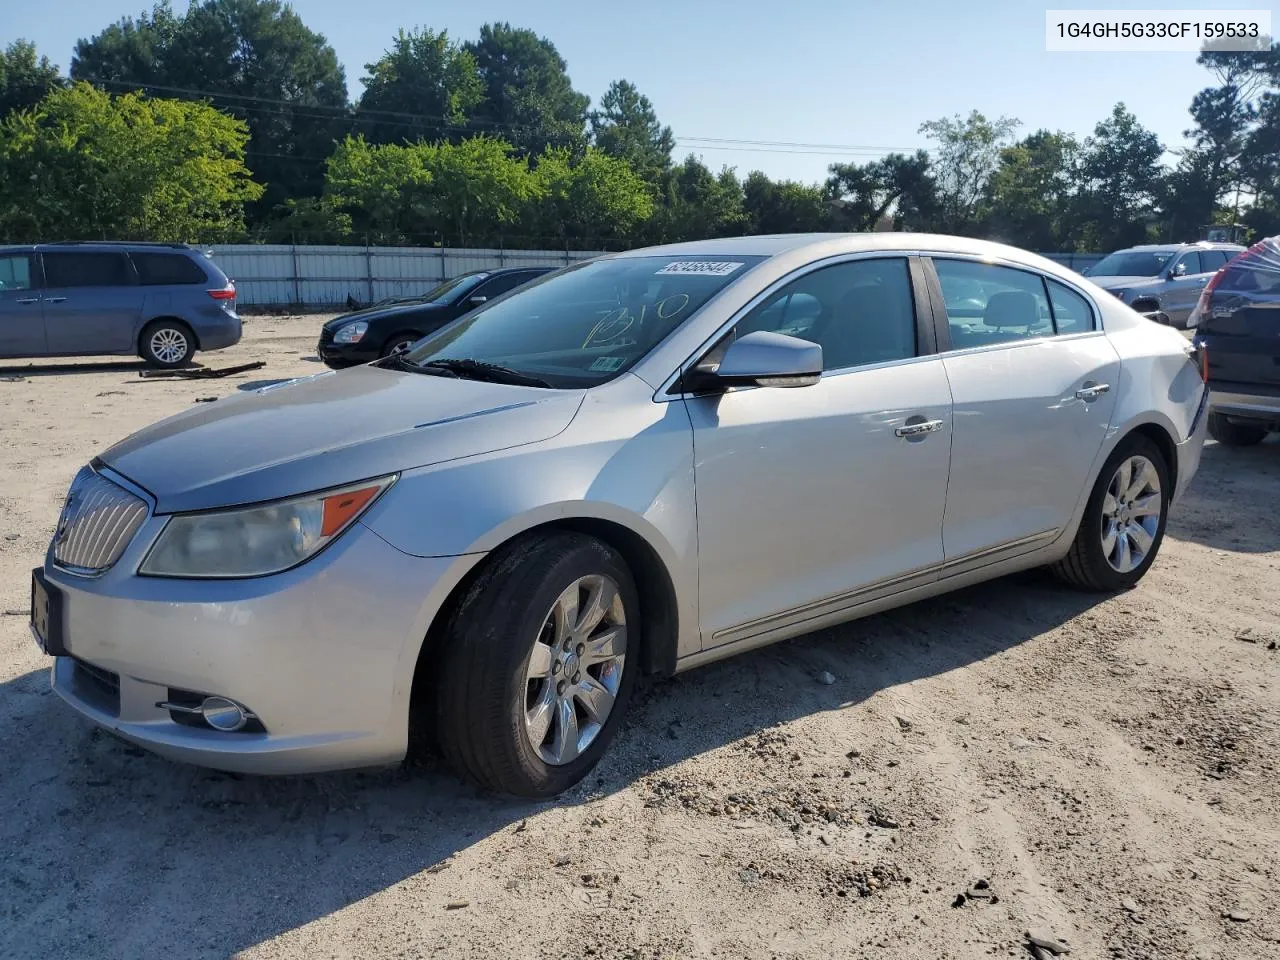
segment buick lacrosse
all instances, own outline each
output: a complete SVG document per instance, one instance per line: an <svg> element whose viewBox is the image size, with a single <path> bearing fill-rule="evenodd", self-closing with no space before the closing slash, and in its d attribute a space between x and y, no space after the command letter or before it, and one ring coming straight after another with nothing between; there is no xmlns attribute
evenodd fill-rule
<svg viewBox="0 0 1280 960"><path fill-rule="evenodd" d="M1076 274L1019 249L932 234L753 236L637 250L573 265L491 301L399 354L201 405L125 438L75 477L43 567L32 572L32 632L52 657L52 688L87 718L166 757L253 774L311 772L400 761L415 730L434 739L452 766L486 788L518 795L551 796L577 782L595 765L618 728L639 673L671 674L749 649L1025 568L1047 565L1075 587L1109 592L1136 584L1158 555L1169 508L1197 471L1206 422L1205 358L1199 349Z"/></svg>

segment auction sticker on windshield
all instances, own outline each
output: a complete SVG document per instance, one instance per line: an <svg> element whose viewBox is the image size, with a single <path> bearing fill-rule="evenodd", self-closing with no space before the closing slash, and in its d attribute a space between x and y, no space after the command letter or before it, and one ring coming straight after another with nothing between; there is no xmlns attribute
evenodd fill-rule
<svg viewBox="0 0 1280 960"><path fill-rule="evenodd" d="M691 275L728 276L743 266L743 262L705 261L677 261L669 264L656 271L656 275Z"/></svg>

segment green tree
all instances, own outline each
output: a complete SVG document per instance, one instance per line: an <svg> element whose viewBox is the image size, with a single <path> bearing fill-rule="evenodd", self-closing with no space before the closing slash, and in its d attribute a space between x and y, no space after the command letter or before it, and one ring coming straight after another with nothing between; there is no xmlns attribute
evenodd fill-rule
<svg viewBox="0 0 1280 960"><path fill-rule="evenodd" d="M38 57L35 45L27 41L19 39L9 44L0 54L0 119L14 110L24 110L33 107L54 90L62 87L64 83L57 67L44 56Z"/></svg>
<svg viewBox="0 0 1280 960"><path fill-rule="evenodd" d="M977 232L986 214L984 201L988 194L989 181L999 164L1001 150L1007 145L1020 124L1019 120L1003 117L991 121L976 109L966 119L958 115L922 123L919 130L938 143L932 157L933 176L937 187L939 227L948 233L971 234Z"/></svg>
<svg viewBox="0 0 1280 960"><path fill-rule="evenodd" d="M895 153L865 164L831 164L825 192L839 212L839 221L844 229L862 232L874 230L891 214L894 228L927 229L937 216L939 202L929 156L923 151L918 151L912 156Z"/></svg>
<svg viewBox="0 0 1280 960"><path fill-rule="evenodd" d="M527 160L518 156L514 147L505 140L486 136L475 136L456 144L445 143L428 149L427 169L432 178L430 190L431 207L440 230L460 245L495 242L517 225L536 189Z"/></svg>
<svg viewBox="0 0 1280 960"><path fill-rule="evenodd" d="M262 188L252 181L243 159L248 134L243 123L205 104L143 97L133 94L115 97L82 83L52 93L33 110L13 113L0 126L0 233L10 241L67 238L124 238L170 241L209 241L235 238L243 232L243 206L260 196Z"/></svg>
<svg viewBox="0 0 1280 960"><path fill-rule="evenodd" d="M506 138L524 155L537 155L549 146L566 146L579 151L585 144L585 124L589 98L575 90L567 73L567 65L550 40L538 37L532 30L515 28L506 22L486 24L481 28L479 40L465 47L474 57L485 91L485 98L476 111L472 124L476 131Z"/></svg>
<svg viewBox="0 0 1280 960"><path fill-rule="evenodd" d="M1145 129L1123 103L1118 103L1108 118L1096 125L1093 135L1085 140L1081 151L1079 207L1082 220L1079 229L1082 249L1110 250L1143 242L1158 219L1156 204L1163 189L1163 173L1160 164L1163 148L1155 134Z"/></svg>
<svg viewBox="0 0 1280 960"><path fill-rule="evenodd" d="M760 171L753 171L743 183L743 201L747 232L751 234L769 234L799 232L816 232L832 229L834 221L832 204L821 187L789 181L774 181Z"/></svg>
<svg viewBox="0 0 1280 960"><path fill-rule="evenodd" d="M248 163L267 190L256 212L260 217L287 199L317 194L323 183L324 159L349 122L345 76L334 51L323 36L309 29L293 9L279 0L199 0L178 18L165 2L135 20L126 18L76 46L71 75L115 91L141 89L155 95L210 100L214 105L247 121L250 134Z"/></svg>
<svg viewBox="0 0 1280 960"><path fill-rule="evenodd" d="M654 206L649 187L625 161L590 147L576 162L568 147L550 148L539 157L533 175L532 199L534 212L530 220L540 234L554 235L562 242L615 240L626 237L634 227L652 216Z"/></svg>
<svg viewBox="0 0 1280 960"><path fill-rule="evenodd" d="M660 205L640 235L646 242L662 242L730 236L743 232L747 224L742 186L732 168L724 167L719 175L714 175L695 155L690 155L683 163L674 167L663 176L660 185Z"/></svg>
<svg viewBox="0 0 1280 960"><path fill-rule="evenodd" d="M433 216L432 175L428 169L433 147L425 144L405 144L370 145L363 137L349 138L339 143L327 163L324 195L317 205L295 210L295 229L306 229L305 215L311 222L309 226L322 232L342 226L333 214L345 217L353 233L376 243L401 243L434 232Z"/></svg>
<svg viewBox="0 0 1280 960"><path fill-rule="evenodd" d="M1071 250L1076 227L1074 219L1079 144L1070 133L1039 130L1001 151L999 165L990 178L988 231L992 238L1037 251Z"/></svg>
<svg viewBox="0 0 1280 960"><path fill-rule="evenodd" d="M595 146L606 154L626 161L636 173L648 182L656 184L661 175L671 168L671 156L675 143L671 128L660 124L650 100L628 81L619 80L612 83L601 99L599 108L590 113L592 140Z"/></svg>
<svg viewBox="0 0 1280 960"><path fill-rule="evenodd" d="M356 110L357 127L371 142L382 143L424 140L430 142L447 139L459 139L456 135L485 97L485 91L473 54L448 39L447 32L422 29L406 33L402 29L394 39L392 47L376 62L366 65L365 88Z"/></svg>

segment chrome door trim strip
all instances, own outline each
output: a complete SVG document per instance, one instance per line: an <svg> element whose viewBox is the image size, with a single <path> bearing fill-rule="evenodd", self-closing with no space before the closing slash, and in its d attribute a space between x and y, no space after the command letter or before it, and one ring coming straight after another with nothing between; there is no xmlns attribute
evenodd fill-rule
<svg viewBox="0 0 1280 960"><path fill-rule="evenodd" d="M972 571L960 568L976 563L980 567L1012 558L1002 555L1011 552L1026 552L1052 542L1059 535L1060 527L976 551L904 574L880 580L854 590L832 595L792 608L725 628L712 634L712 644L706 650L715 649L723 645L747 640L755 636L846 611L895 593L901 593L927 584L931 575L938 575L938 580Z"/></svg>

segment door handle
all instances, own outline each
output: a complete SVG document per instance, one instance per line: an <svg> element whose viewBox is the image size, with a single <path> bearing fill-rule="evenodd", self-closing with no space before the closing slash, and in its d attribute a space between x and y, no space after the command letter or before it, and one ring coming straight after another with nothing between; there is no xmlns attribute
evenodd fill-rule
<svg viewBox="0 0 1280 960"><path fill-rule="evenodd" d="M1110 390L1110 384L1087 384L1075 392L1075 397L1086 402L1092 402Z"/></svg>
<svg viewBox="0 0 1280 960"><path fill-rule="evenodd" d="M45 302L52 303L59 303L63 302L68 298L64 297L52 297L48 298L45 298Z"/></svg>
<svg viewBox="0 0 1280 960"><path fill-rule="evenodd" d="M21 304L30 304L34 303L39 302L39 297L32 297L30 298L24 298L16 299L15 302Z"/></svg>
<svg viewBox="0 0 1280 960"><path fill-rule="evenodd" d="M908 422L896 428L894 432L897 437L904 438L919 437L942 430L943 420L922 420L915 422Z"/></svg>

